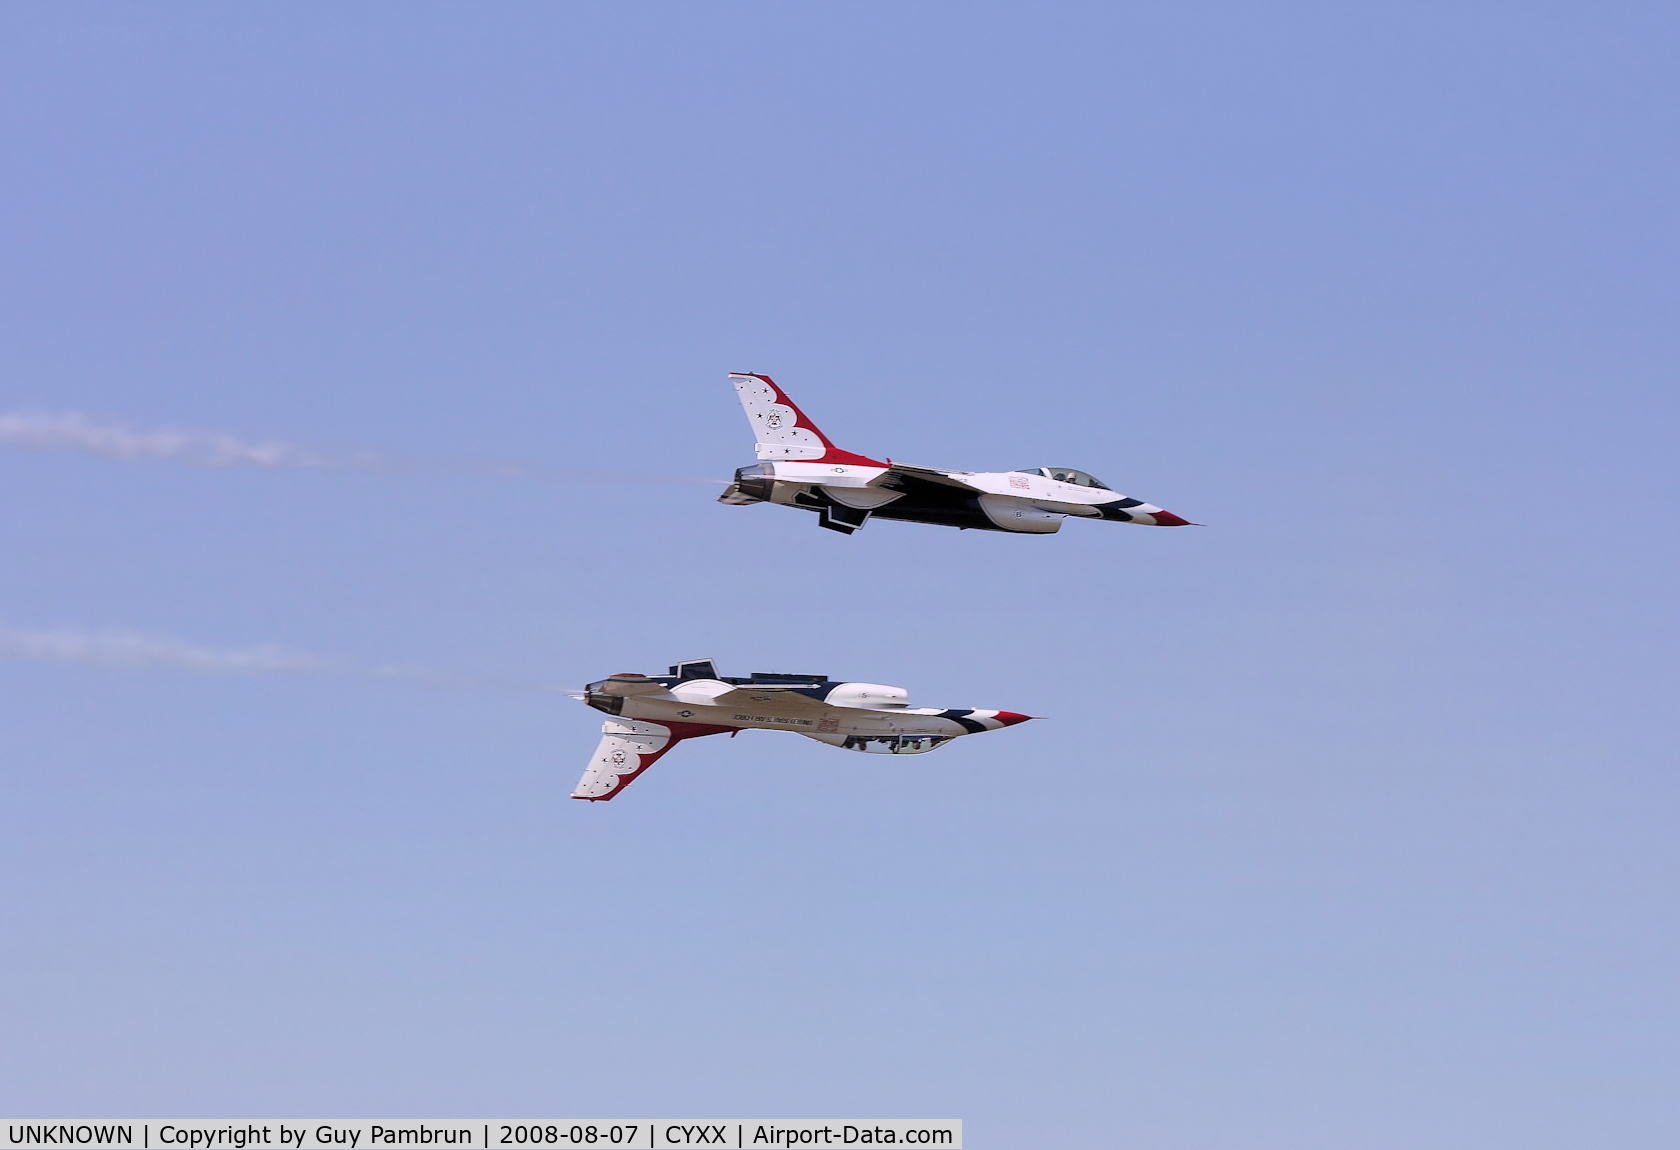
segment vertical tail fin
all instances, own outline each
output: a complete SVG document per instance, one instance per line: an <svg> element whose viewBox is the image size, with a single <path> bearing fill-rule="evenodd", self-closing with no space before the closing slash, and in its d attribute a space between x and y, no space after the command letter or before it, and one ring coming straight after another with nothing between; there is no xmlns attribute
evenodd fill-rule
<svg viewBox="0 0 1680 1150"><path fill-rule="evenodd" d="M731 373L730 378L735 387L756 439L757 457L761 460L780 460L820 462L886 467L885 463L838 449L768 376L752 373Z"/></svg>
<svg viewBox="0 0 1680 1150"><path fill-rule="evenodd" d="M659 724L635 721L609 721L602 726L603 735L594 756L575 789L572 798L599 801L609 800L624 787L680 740L672 738L669 729Z"/></svg>
<svg viewBox="0 0 1680 1150"><path fill-rule="evenodd" d="M630 719L613 719L603 723L601 741L571 797L591 801L609 801L681 740L724 732L730 728L708 724L674 722L656 723Z"/></svg>

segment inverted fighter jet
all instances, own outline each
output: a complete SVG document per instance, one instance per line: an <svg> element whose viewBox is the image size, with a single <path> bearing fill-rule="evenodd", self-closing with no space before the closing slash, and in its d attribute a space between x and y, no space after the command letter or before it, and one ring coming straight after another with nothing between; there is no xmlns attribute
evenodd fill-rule
<svg viewBox="0 0 1680 1150"><path fill-rule="evenodd" d="M994 473L948 470L873 459L838 449L768 376L750 373L730 374L756 438L758 464L738 469L719 502L735 505L770 502L817 512L821 527L849 534L864 526L870 516L971 529L1040 534L1056 533L1067 516L1160 526L1190 525L1185 519L1143 501L1121 495L1084 471L1058 467L1041 467Z"/></svg>
<svg viewBox="0 0 1680 1150"><path fill-rule="evenodd" d="M623 673L588 685L580 699L609 716L593 757L571 798L608 801L681 740L749 729L788 731L839 747L874 754L918 754L932 751L961 736L1010 727L1032 716L997 710L911 708L904 688L869 683L832 681L822 675L755 673L746 678L719 677L711 660L680 662L665 677Z"/></svg>

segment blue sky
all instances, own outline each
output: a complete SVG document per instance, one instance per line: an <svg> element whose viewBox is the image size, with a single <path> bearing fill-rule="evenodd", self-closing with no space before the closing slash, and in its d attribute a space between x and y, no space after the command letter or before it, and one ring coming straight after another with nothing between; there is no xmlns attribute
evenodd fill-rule
<svg viewBox="0 0 1680 1150"><path fill-rule="evenodd" d="M222 466L0 442L0 860L0 1107L37 1116L961 1116L973 1147L1659 1147L1680 1134L1675 725L1676 14L1667 5L462 5L52 4L0 11L1 416L84 415L90 426L213 432L355 466ZM1050 718L899 763L763 733L684 744L610 805L568 802L600 718L547 687L709 655L727 672L792 669L906 685L917 704L1009 708ZM1173 531L1076 522L1045 538L878 523L847 539L790 510L712 502L752 444L725 372L771 373L843 448L974 470L1062 464L1209 526ZM156 658L108 665L112 631L150 636Z"/></svg>

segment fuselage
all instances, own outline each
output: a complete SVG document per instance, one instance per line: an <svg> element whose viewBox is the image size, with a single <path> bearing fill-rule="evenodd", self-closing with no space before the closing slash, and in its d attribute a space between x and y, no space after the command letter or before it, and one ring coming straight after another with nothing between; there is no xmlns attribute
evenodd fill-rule
<svg viewBox="0 0 1680 1150"><path fill-rule="evenodd" d="M571 797L594 802L609 801L681 741L750 729L790 731L841 748L876 754L922 754L965 735L997 730L1029 720L1029 715L995 710L911 708L905 689L881 684L833 681L822 675L755 673L745 679L719 676L711 660L693 660L673 665L666 677L623 672L589 684L580 697L590 706L606 714L601 740Z"/></svg>
<svg viewBox="0 0 1680 1150"><path fill-rule="evenodd" d="M768 376L752 373L730 374L756 442L757 464L740 468L719 502L735 505L770 502L817 512L822 527L851 535L873 517L981 530L1042 534L1055 533L1068 516L1156 526L1186 526L1189 522L1163 509L1114 491L1087 473L1072 468L1044 467L987 473L899 464L846 451L833 444Z"/></svg>
<svg viewBox="0 0 1680 1150"><path fill-rule="evenodd" d="M966 529L1041 534L1057 532L1067 516L1162 526L1185 525L1185 520L1163 509L1105 488L1083 473L1060 467L992 473L913 467L879 467L799 461L764 461L737 470L731 491L744 497L743 502L770 502L817 512L854 530L870 517L942 525ZM1087 482L1069 481L1056 475L1073 475Z"/></svg>
<svg viewBox="0 0 1680 1150"><path fill-rule="evenodd" d="M830 681L823 677L756 674L749 679L618 676L590 684L584 693L587 704L618 718L666 725L685 724L735 730L754 729L789 731L835 746L874 753L923 753L964 735L999 729L1027 720L1028 716L997 710L910 708L904 689L880 684Z"/></svg>

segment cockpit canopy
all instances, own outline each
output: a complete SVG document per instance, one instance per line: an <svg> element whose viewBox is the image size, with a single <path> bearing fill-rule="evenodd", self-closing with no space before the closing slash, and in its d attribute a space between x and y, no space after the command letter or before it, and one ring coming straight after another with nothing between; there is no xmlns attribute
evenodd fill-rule
<svg viewBox="0 0 1680 1150"><path fill-rule="evenodd" d="M1054 480L1102 490L1111 490L1108 486L1089 474L1079 470L1057 467L1016 469L1020 472L1044 475Z"/></svg>

